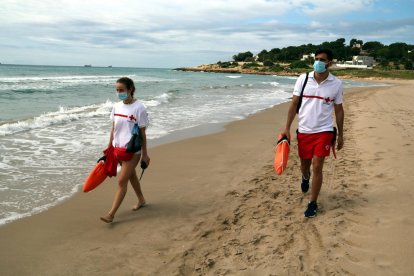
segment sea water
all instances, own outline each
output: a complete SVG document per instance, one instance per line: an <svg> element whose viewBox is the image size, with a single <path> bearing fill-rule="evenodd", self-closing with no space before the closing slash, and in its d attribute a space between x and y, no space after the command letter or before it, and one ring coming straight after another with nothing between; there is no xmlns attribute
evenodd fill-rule
<svg viewBox="0 0 414 276"><path fill-rule="evenodd" d="M292 92L296 77L185 72L168 69L73 67L49 66L0 65L0 225L44 210L69 197L79 190L86 177L108 143L111 122L109 116L112 106L117 100L114 86L117 79L124 76L132 78L136 85L135 95L147 108L151 123L147 131L149 142L178 131L215 123L224 123L244 118L249 115L289 100ZM345 87L375 85L368 83L345 81Z"/></svg>

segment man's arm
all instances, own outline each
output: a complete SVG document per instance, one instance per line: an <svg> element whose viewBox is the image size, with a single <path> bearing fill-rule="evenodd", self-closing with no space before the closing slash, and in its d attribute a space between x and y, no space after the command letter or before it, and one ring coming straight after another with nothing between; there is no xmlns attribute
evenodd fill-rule
<svg viewBox="0 0 414 276"><path fill-rule="evenodd" d="M300 97L295 95L293 95L292 99L288 112L287 116L287 120L285 128L283 132L282 131L282 135L286 135L290 142L291 138L290 131L291 125L296 115L296 111L299 101Z"/></svg>
<svg viewBox="0 0 414 276"><path fill-rule="evenodd" d="M344 143L343 136L343 132L344 116L344 112L343 105L341 104L335 104L334 107L335 112L336 122L338 129L337 150L338 148L338 150L342 149Z"/></svg>

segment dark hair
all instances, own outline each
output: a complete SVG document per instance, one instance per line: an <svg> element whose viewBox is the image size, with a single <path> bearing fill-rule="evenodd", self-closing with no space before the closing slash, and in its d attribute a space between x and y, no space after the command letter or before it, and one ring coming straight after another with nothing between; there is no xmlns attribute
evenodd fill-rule
<svg viewBox="0 0 414 276"><path fill-rule="evenodd" d="M315 58L318 54L322 54L323 53L327 55L329 61L332 61L333 59L333 52L329 49L320 49L316 51L315 54Z"/></svg>
<svg viewBox="0 0 414 276"><path fill-rule="evenodd" d="M120 83L125 85L128 90L131 90L131 96L133 97L135 90L135 86L133 80L127 77L122 77L117 80L117 83Z"/></svg>

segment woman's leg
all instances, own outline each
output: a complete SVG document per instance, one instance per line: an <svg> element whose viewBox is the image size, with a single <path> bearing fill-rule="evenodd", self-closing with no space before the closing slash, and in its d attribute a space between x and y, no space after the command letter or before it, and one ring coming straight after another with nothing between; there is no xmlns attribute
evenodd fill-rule
<svg viewBox="0 0 414 276"><path fill-rule="evenodd" d="M138 203L133 207L133 210L137 210L141 207L145 205L145 199L142 192L140 183L137 175L136 170L134 170L129 180L136 194L138 199Z"/></svg>
<svg viewBox="0 0 414 276"><path fill-rule="evenodd" d="M115 196L112 206L111 210L108 212L108 216L104 217L101 217L102 220L106 222L111 222L114 217L126 194L128 181L130 178L133 172L135 172L135 169L140 159L140 156L134 154L133 158L131 160L122 162L121 171L118 177L118 189Z"/></svg>

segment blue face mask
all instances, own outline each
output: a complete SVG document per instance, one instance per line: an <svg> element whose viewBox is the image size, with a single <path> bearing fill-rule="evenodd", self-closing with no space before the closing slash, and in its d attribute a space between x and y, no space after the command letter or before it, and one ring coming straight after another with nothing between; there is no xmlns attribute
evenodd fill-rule
<svg viewBox="0 0 414 276"><path fill-rule="evenodd" d="M117 94L119 99L123 101L127 99L128 98L128 94L125 92L118 92Z"/></svg>
<svg viewBox="0 0 414 276"><path fill-rule="evenodd" d="M315 61L313 65L314 71L318 73L322 73L326 71L326 63L325 63L321 61L317 60L318 61Z"/></svg>

